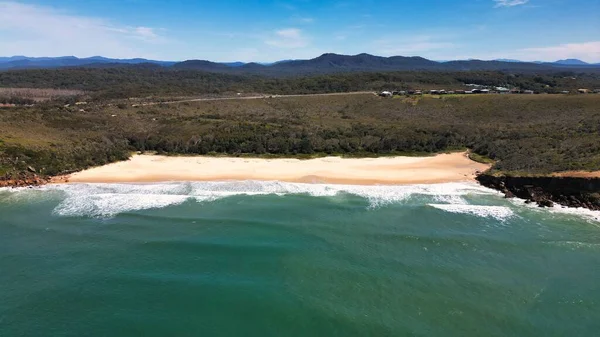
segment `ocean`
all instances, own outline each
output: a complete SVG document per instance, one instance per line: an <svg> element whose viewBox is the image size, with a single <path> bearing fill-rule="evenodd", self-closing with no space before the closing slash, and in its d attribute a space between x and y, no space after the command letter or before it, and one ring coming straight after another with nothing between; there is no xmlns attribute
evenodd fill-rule
<svg viewBox="0 0 600 337"><path fill-rule="evenodd" d="M251 181L245 182L190 182L151 184L76 184L0 190L0 336L396 336L598 336L600 332L600 213L571 209L541 209L516 200L506 200L498 193L471 183L401 186L363 186L319 185Z"/></svg>

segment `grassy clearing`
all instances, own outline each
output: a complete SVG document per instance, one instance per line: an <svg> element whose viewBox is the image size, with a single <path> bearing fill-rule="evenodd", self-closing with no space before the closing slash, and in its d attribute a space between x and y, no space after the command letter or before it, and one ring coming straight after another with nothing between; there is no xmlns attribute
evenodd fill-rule
<svg viewBox="0 0 600 337"><path fill-rule="evenodd" d="M479 163L486 164L495 164L496 161L484 155L476 154L478 153L469 152L468 156L469 158L470 159Z"/></svg>

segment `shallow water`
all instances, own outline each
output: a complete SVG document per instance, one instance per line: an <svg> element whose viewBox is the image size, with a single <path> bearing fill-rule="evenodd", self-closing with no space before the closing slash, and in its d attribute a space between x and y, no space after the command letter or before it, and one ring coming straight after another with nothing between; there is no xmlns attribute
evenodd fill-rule
<svg viewBox="0 0 600 337"><path fill-rule="evenodd" d="M403 186L361 186L317 185L270 182L207 182L201 183L52 185L34 189L0 190L0 336L596 336L600 328L600 214L589 211L568 209L543 210L502 198L498 193L473 184L450 184Z"/></svg>

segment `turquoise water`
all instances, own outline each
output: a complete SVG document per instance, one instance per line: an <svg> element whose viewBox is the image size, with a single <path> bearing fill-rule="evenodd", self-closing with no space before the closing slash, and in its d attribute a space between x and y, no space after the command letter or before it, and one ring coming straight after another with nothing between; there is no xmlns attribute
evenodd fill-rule
<svg viewBox="0 0 600 337"><path fill-rule="evenodd" d="M600 329L600 217L597 213L571 210L542 210L502 198L496 193L473 184L450 184L396 187L325 186L264 182L232 182L224 183L176 183L141 185L94 184L46 186L38 189L0 190L0 336L462 336L598 336Z"/></svg>

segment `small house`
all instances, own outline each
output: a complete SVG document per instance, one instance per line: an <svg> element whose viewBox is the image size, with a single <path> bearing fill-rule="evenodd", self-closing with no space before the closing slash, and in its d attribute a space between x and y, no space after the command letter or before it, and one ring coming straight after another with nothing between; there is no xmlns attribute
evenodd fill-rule
<svg viewBox="0 0 600 337"><path fill-rule="evenodd" d="M588 89L578 89L578 91L577 89L578 93L585 94L587 94L591 91Z"/></svg>
<svg viewBox="0 0 600 337"><path fill-rule="evenodd" d="M387 91L382 91L379 95L379 96L384 97L391 97L394 95L391 92Z"/></svg>
<svg viewBox="0 0 600 337"><path fill-rule="evenodd" d="M523 91L523 94L532 94L536 93L532 90L527 90Z"/></svg>

